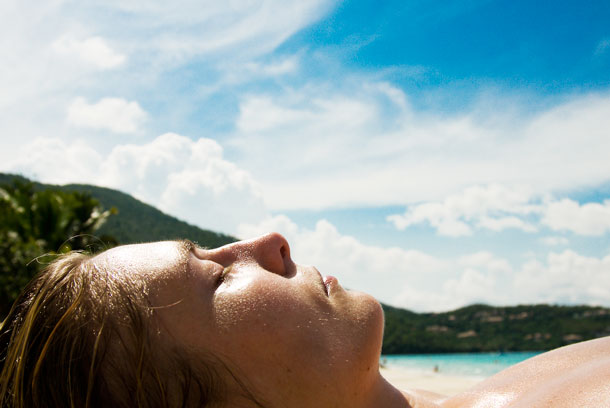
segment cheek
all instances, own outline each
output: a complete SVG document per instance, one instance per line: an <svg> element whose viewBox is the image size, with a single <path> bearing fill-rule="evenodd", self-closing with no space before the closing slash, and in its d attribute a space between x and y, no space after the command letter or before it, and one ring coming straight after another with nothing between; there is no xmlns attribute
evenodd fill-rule
<svg viewBox="0 0 610 408"><path fill-rule="evenodd" d="M214 316L219 341L229 350L233 349L254 350L258 352L262 350L272 351L276 354L293 353L296 348L309 347L324 348L323 330L332 320L331 312L314 297L308 296L308 292L289 285L276 284L271 282L257 282L250 285L242 292L234 291L219 293L215 301Z"/></svg>
<svg viewBox="0 0 610 408"><path fill-rule="evenodd" d="M214 310L214 328L207 337L208 349L216 352L254 384L254 389L269 389L271 383L285 390L296 384L316 383L317 389L341 378L347 378L357 373L366 373L378 363L383 327L383 313L378 302L368 295L351 292L346 292L329 303L327 298L319 297L298 286L275 286L266 282L261 285L251 285L244 293L226 292L216 296Z"/></svg>
<svg viewBox="0 0 610 408"><path fill-rule="evenodd" d="M283 285L272 282L246 282L246 279L236 279L229 288L218 292L214 304L214 320L219 330L226 331L238 329L244 332L253 332L276 328L288 328L299 320L314 312L314 305L309 304L302 292L296 290L288 285Z"/></svg>
<svg viewBox="0 0 610 408"><path fill-rule="evenodd" d="M362 293L346 292L344 296L338 296L331 305L326 298L313 296L305 290L288 286L275 285L268 283L249 285L244 292L224 292L217 297L215 304L214 319L216 327L217 341L214 347L219 347L231 355L234 350L243 350L264 358L285 359L295 359L295 354L303 355L310 359L314 356L324 357L325 361L353 359L355 355L370 356L377 360L381 347L383 328L383 314L380 304L372 297ZM295 350L307 350L307 353L295 353Z"/></svg>

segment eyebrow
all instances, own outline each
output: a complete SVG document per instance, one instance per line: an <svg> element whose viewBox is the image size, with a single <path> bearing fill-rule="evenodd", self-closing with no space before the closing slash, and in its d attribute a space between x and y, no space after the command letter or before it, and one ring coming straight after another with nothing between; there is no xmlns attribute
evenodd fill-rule
<svg viewBox="0 0 610 408"><path fill-rule="evenodd" d="M189 270L189 258L192 253L194 249L198 247L195 243L188 239L182 239L178 240L175 240L180 254L179 258L178 265L182 266L187 273Z"/></svg>
<svg viewBox="0 0 610 408"><path fill-rule="evenodd" d="M184 252L189 252L193 250L193 249L197 247L197 245L190 240L188 239L180 239L175 241L178 245L179 249Z"/></svg>

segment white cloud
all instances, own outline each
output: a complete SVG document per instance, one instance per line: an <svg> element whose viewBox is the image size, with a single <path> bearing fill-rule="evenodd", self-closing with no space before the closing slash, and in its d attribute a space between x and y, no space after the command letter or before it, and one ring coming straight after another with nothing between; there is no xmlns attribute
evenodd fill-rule
<svg viewBox="0 0 610 408"><path fill-rule="evenodd" d="M523 302L536 302L608 305L610 297L610 256L599 258L582 256L569 249L561 253L549 253L546 265L538 261L531 261L523 265L521 269L515 276L514 286L519 292Z"/></svg>
<svg viewBox="0 0 610 408"><path fill-rule="evenodd" d="M409 204L420 202L441 202L446 197L472 186L529 186L529 192L511 188L505 191L518 197L485 196L482 203L464 203L476 211L479 206L491 206L518 218L482 220L479 227L495 229L514 228L532 232L536 228L512 209L513 200L529 199L521 195L535 191L540 198L549 193L602 184L610 173L610 139L606 130L610 128L610 97L606 94L579 95L546 110L523 113L525 108L514 105L503 111L493 111L485 102L470 111L451 114L414 110L409 103L409 95L391 84L360 77L345 76L339 84L309 83L299 88L287 87L278 93L250 93L241 97L235 132L229 144L241 154L240 163L262 182L270 208L277 210L307 208ZM438 225L451 235L467 235L474 228L453 217L439 214ZM268 165L269 152L282 152L273 156L274 167L282 169L282 179Z"/></svg>
<svg viewBox="0 0 610 408"><path fill-rule="evenodd" d="M119 67L125 62L126 56L116 52L109 46L104 38L98 36L90 37L80 40L64 35L59 38L52 44L52 48L58 53L68 55L72 55L101 69L110 69Z"/></svg>
<svg viewBox="0 0 610 408"><path fill-rule="evenodd" d="M200 138L196 142L178 134L167 133L148 143L139 145L123 145L115 147L105 161L100 182L132 193L142 200L154 204L163 210L178 217L201 227L230 233L234 233L238 223L257 221L266 215L257 183L244 171L234 164L224 159L221 146L211 139Z"/></svg>
<svg viewBox="0 0 610 408"><path fill-rule="evenodd" d="M470 187L457 194L450 195L441 202L427 202L408 206L403 214L388 215L387 220L400 230L419 224L427 223L436 230L439 235L456 237L473 235L474 229L487 229L497 232L510 228L518 229L530 233L538 232L539 226L545 226L555 231L569 231L578 235L593 236L600 236L610 231L610 199L600 203L588 203L582 204L567 198L557 200L547 196L541 199L531 195L527 189L495 185L485 187L479 186ZM541 238L542 243L546 245L567 245L567 239L558 237Z"/></svg>
<svg viewBox="0 0 610 408"><path fill-rule="evenodd" d="M252 96L244 99L240 106L240 114L236 123L238 129L245 133L256 133L260 132L271 133L278 131L293 130L303 127L307 130L316 130L326 133L331 129L343 129L334 133L333 138L340 138L352 130L357 130L372 120L376 113L377 107L364 101L351 100L340 97L329 99L323 99L305 100L306 107L284 107L277 104L269 97ZM309 149L313 148L308 144L303 143ZM294 135L290 139L295 139ZM303 133L299 132L297 136Z"/></svg>
<svg viewBox="0 0 610 408"><path fill-rule="evenodd" d="M392 222L397 229L402 230L412 225L427 221L432 227L436 228L440 235L451 236L455 237L472 235L472 229L465 223L457 219L458 217L451 216L445 207L438 203L428 203L418 205L407 210L404 215L395 214L387 217L388 221Z"/></svg>
<svg viewBox="0 0 610 408"><path fill-rule="evenodd" d="M283 79L283 77L295 74L299 71L302 53L298 53L288 56L283 56L279 58L266 58L265 56L247 61L238 61L230 60L219 63L215 67L219 74L219 78L215 79L212 83L201 85L198 89L198 93L200 97L209 97L215 94L220 94L230 88L259 81L276 80Z"/></svg>
<svg viewBox="0 0 610 408"><path fill-rule="evenodd" d="M468 224L473 224L478 228L484 228L496 231L501 231L508 228L514 228L529 232L536 232L536 227L511 214L516 214L521 216L541 212L541 206L533 203L531 195L526 188L511 188L496 184L486 186L476 186L470 187L458 194L451 195L441 202L430 202L408 206L404 214L396 214L386 217L396 228L403 230L412 225L426 222L436 229L440 235L451 236L463 236L472 234L472 227Z"/></svg>
<svg viewBox="0 0 610 408"><path fill-rule="evenodd" d="M141 124L148 116L138 103L134 101L129 102L121 98L104 98L94 104L90 104L83 98L78 97L74 100L68 108L67 120L71 125L82 127L107 130L118 133L133 133L138 131Z"/></svg>
<svg viewBox="0 0 610 408"><path fill-rule="evenodd" d="M519 229L526 232L536 232L537 228L529 223L526 222L514 216L495 218L485 216L480 218L477 225L482 228L489 229L495 231L501 231L510 228Z"/></svg>
<svg viewBox="0 0 610 408"><path fill-rule="evenodd" d="M249 75L274 76L296 69L297 59L277 59L266 55L294 33L317 20L334 7L334 0L318 0L303 2L286 2L277 0L224 2L181 0L172 3L153 1L99 1L49 0L34 7L25 1L8 0L0 2L0 50L4 62L0 66L0 120L4 140L18 134L19 143L9 141L0 152L0 162L13 157L19 145L44 135L68 139L71 135L83 136L72 129L66 129L61 110L80 95L91 104L107 93L125 98L121 93L142 97L142 93L153 92L158 100L171 106L165 114L175 119L176 112L186 106L190 109L203 100L196 93L199 88L216 81L216 77L223 74L221 64L246 66L248 61L259 61L250 67ZM202 55L206 57L196 61L197 68L212 75L197 76L197 83L190 92L185 90L182 67ZM116 128L119 132L132 131L133 122L102 127L104 120L83 120L85 125L93 122L96 128ZM105 141L96 134L96 143L107 150L117 140ZM165 124L157 129L168 129ZM81 119L74 119L80 126ZM117 72L117 68L129 69Z"/></svg>
<svg viewBox="0 0 610 408"><path fill-rule="evenodd" d="M565 246L569 244L569 242L568 238L560 236L548 236L544 237L541 237L539 240L541 243L547 246Z"/></svg>
<svg viewBox="0 0 610 408"><path fill-rule="evenodd" d="M238 129L248 132L263 132L273 128L281 127L286 124L292 125L296 122L302 123L307 121L313 119L313 114L293 109L282 108L275 106L269 98L263 97L253 97L247 99L242 105L240 109L240 116L237 123Z"/></svg>
<svg viewBox="0 0 610 408"><path fill-rule="evenodd" d="M293 245L298 245L297 241L301 230L299 226L288 217L284 215L278 215L271 217L267 217L256 223L243 223L238 226L236 236L241 239L250 239L271 232L279 232L285 236L289 241L292 247L291 250L293 259L295 256L296 247Z"/></svg>
<svg viewBox="0 0 610 408"><path fill-rule="evenodd" d="M510 265L506 259L496 257L496 256L489 252L485 251L481 251L468 255L463 255L457 259L457 264L462 267L469 268L482 268L488 271L496 273L504 273L509 274L512 269Z"/></svg>
<svg viewBox="0 0 610 408"><path fill-rule="evenodd" d="M457 278L447 280L439 288L439 292L445 296L445 301L449 298L451 298L455 306L449 308L452 309L459 305L476 303L499 304L505 304L507 292L499 292L499 286L495 278L491 275L483 273L475 269L466 268Z"/></svg>
<svg viewBox="0 0 610 408"><path fill-rule="evenodd" d="M76 183L88 183L94 180L104 159L95 149L77 140L68 144L53 138L37 138L33 142L20 146L21 151L11 159L4 162L2 171L12 172L26 175L33 178L37 181L57 184Z"/></svg>
<svg viewBox="0 0 610 408"><path fill-rule="evenodd" d="M181 219L204 228L229 233L235 232L238 224L246 222L256 222L267 215L257 183L243 170L223 158L223 150L215 141L203 138L193 141L183 136L170 133L162 135L147 143L116 145L108 155L99 154L92 148L80 142L66 143L56 139L40 139L23 147L23 154L5 165L3 170L19 172L44 182L57 183L80 182L106 186L124 191Z"/></svg>
<svg viewBox="0 0 610 408"><path fill-rule="evenodd" d="M288 2L276 0L233 1L224 2L183 0L178 3L126 1L102 1L91 4L74 4L94 26L102 28L110 34L112 30L129 34L130 40L140 41L129 43L132 47L146 53L155 58L160 58L163 63L172 65L197 55L216 55L221 54L226 58L237 60L244 58L248 59L271 51L297 31L317 20L334 6L335 1L319 0L303 2ZM100 7L106 12L107 17L99 22L94 21L94 16L99 19L99 13L93 12Z"/></svg>
<svg viewBox="0 0 610 408"><path fill-rule="evenodd" d="M260 76L279 76L295 72L299 66L298 55L288 57L266 64L255 62L249 62L244 65L245 70L248 71L253 75Z"/></svg>
<svg viewBox="0 0 610 408"><path fill-rule="evenodd" d="M240 225L238 235L243 238L249 238L271 231L278 231L286 236L291 246L292 257L298 264L314 264L322 273L336 276L344 287L371 293L382 301L398 306L420 311L440 311L449 310L476 302L503 305L522 303L566 303L609 304L610 295L610 256L601 259L585 257L571 251L566 251L561 254L549 253L545 263L535 260L529 261L516 268L506 259L485 251L477 252L453 258L439 258L419 251L396 248L383 248L364 244L354 237L343 235L328 221L319 221L313 230L299 227L286 216L280 215L265 220L255 225Z"/></svg>
<svg viewBox="0 0 610 408"><path fill-rule="evenodd" d="M401 205L439 200L468 186L495 183L507 185L529 184L537 192L564 190L604 182L610 172L609 160L610 99L607 94L577 95L547 110L521 115L528 107L510 106L500 112L479 107L453 114L414 110L408 101L413 97L391 83L380 80L384 74L354 75L335 65L326 78L307 81L307 75L269 87L259 82L247 87L249 93L240 95L235 89L222 94L240 98L233 141L226 144L240 165L262 183L267 205L274 210L350 206ZM284 58L269 54L284 40L321 17L338 3L334 1L293 2L273 1L214 2L182 1L176 3L125 1L50 1L32 11L25 3L8 0L0 29L4 41L0 50L7 63L0 67L0 120L9 134L18 134L21 139L50 134L62 137L75 129L65 129L56 110L83 95L83 107L92 107L110 86L114 91L128 89L130 95L158 87L173 94L160 96L171 107L164 118L178 122L204 107L199 90L223 78L222 67L237 66L234 74L249 78L276 77L303 70L299 65L320 63L305 52ZM58 50L85 60L96 67L119 67L122 57L129 56L129 72L124 76L111 69L95 72L58 54ZM174 89L172 79L181 78L176 68L191 63L185 73L196 82L193 92L183 91L183 81ZM467 234L474 227L446 220L440 224L449 235ZM70 121L100 127L105 123L124 131L134 128L133 122L118 126L111 121L77 118ZM486 223L490 228L530 228L512 222ZM283 178L267 165L273 160ZM235 106L221 107L230 116ZM154 124L167 130L166 122ZM163 106L157 99L150 106Z"/></svg>
<svg viewBox="0 0 610 408"><path fill-rule="evenodd" d="M546 209L542 222L554 230L559 231L570 231L582 235L600 236L610 231L610 200L606 200L603 204L597 203L588 203L581 205L577 202L570 199L562 199L562 200L550 203Z"/></svg>

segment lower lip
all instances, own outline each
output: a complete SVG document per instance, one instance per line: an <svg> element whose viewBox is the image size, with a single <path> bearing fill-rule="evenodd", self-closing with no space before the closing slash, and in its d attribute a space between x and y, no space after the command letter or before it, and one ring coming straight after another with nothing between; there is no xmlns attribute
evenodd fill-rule
<svg viewBox="0 0 610 408"><path fill-rule="evenodd" d="M326 288L328 295L330 295L333 288L338 282L337 278L336 278L333 276L325 276L323 279L324 284Z"/></svg>

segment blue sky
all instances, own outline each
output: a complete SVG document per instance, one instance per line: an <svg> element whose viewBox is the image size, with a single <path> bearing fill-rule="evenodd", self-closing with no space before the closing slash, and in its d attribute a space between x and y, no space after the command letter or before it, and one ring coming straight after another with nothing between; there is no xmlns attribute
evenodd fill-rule
<svg viewBox="0 0 610 408"><path fill-rule="evenodd" d="M386 303L418 310L446 310L475 302L502 304L548 302L610 305L610 6L607 2L443 1L287 1L259 0L150 2L52 0L43 6L9 0L0 6L0 49L4 62L0 68L1 171L17 172L48 183L84 182L118 188L193 224L246 237L277 229L289 238L297 262L317 265L322 273L335 275L347 287L370 292Z"/></svg>

